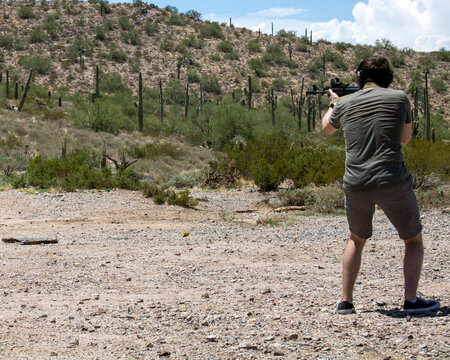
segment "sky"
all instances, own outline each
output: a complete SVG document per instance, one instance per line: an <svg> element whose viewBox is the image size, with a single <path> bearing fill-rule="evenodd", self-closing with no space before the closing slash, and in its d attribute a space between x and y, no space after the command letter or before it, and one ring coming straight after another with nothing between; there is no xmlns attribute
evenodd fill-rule
<svg viewBox="0 0 450 360"><path fill-rule="evenodd" d="M223 1L215 0L144 0L163 8L168 5L176 7L180 12L184 13L189 10L195 10L202 14L202 19L229 23L231 17L233 24L237 27L245 27L255 31L259 29L266 33L271 33L271 25L273 21L274 33L282 29L289 31L295 31L298 36L304 35L306 29L313 34L313 40L324 39L334 42L346 42L354 44L374 45L376 40L387 39L400 49L411 48L417 51L434 51L443 48L450 49L450 0L296 0L229 0ZM109 2L133 2L123 0L119 1L113 1Z"/></svg>

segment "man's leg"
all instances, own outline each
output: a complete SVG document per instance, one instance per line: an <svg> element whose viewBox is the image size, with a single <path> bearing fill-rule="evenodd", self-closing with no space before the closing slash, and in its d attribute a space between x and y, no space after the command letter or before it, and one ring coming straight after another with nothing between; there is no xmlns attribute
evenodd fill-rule
<svg viewBox="0 0 450 360"><path fill-rule="evenodd" d="M423 257L424 251L422 237L422 232L413 237L404 241L405 245L404 263L403 272L404 270L405 292L405 300L415 300L422 267Z"/></svg>
<svg viewBox="0 0 450 360"><path fill-rule="evenodd" d="M342 274L342 296L341 301L353 302L353 290L356 279L359 272L360 267L363 248L365 244L366 239L361 238L351 232L344 253L343 261Z"/></svg>

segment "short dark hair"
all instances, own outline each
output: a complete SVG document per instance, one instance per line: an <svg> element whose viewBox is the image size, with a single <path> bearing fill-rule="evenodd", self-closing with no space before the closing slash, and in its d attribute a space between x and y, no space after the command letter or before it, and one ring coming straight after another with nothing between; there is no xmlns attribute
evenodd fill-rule
<svg viewBox="0 0 450 360"><path fill-rule="evenodd" d="M372 56L363 60L359 65L357 71L357 79L360 87L363 87L365 82L369 80L373 81L380 86L387 88L391 83L393 79L393 73L390 68L388 60L382 56Z"/></svg>

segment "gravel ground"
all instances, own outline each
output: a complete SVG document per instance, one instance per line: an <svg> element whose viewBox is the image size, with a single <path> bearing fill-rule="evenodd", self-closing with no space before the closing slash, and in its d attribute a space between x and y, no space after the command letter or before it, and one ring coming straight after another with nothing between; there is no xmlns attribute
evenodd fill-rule
<svg viewBox="0 0 450 360"><path fill-rule="evenodd" d="M420 316L406 316L401 311L403 286L402 271L403 244L384 215L377 212L374 221L374 236L366 244L361 272L355 290L356 315L338 316L331 311L340 294L341 259L347 233L345 216L321 216L299 212L275 214L264 201L267 196L248 189L227 191L197 191L192 194L201 201L196 210L164 205L158 206L137 192L122 191L55 194L32 194L9 190L0 193L0 229L2 237L58 238L57 244L23 246L16 243L0 243L0 300L0 359L273 359L450 359L448 314L449 292L449 214L441 208L423 214L426 251L420 289L425 296L440 299L442 307L438 312Z"/></svg>

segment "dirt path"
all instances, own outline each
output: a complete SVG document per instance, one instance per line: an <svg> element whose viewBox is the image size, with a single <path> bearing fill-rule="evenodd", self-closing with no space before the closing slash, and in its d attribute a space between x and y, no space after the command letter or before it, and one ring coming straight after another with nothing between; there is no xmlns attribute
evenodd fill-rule
<svg viewBox="0 0 450 360"><path fill-rule="evenodd" d="M308 216L299 212L276 215L263 203L264 195L247 190L197 192L193 195L201 200L197 210L155 205L137 192L122 191L57 194L34 194L12 191L0 192L0 237L31 237L58 238L59 244L25 246L0 242L0 300L0 359L157 359L166 357L176 359L394 359L450 358L448 317L449 289L449 215L437 210L423 214L424 231L427 250L420 290L427 296L439 298L443 306L440 312L430 316L406 317L398 310L402 302L402 245L384 215L376 214L374 236L366 246L361 274L358 280L355 300L357 315L337 316L331 310L340 293L340 262L347 231L345 216ZM274 217L278 226L257 225L258 220ZM256 210L237 214L236 210Z"/></svg>

